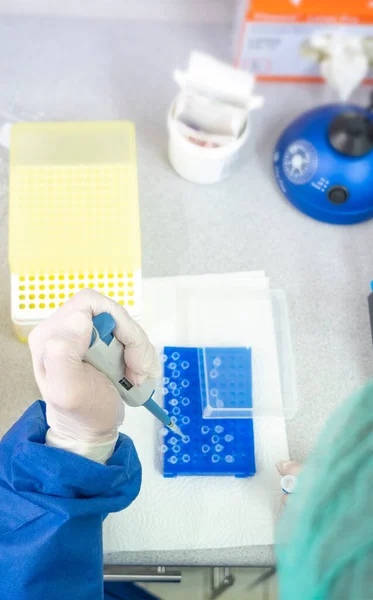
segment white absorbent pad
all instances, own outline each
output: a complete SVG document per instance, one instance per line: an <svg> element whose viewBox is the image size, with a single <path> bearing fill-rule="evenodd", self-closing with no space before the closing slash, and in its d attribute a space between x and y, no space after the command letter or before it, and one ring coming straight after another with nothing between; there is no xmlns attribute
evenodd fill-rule
<svg viewBox="0 0 373 600"><path fill-rule="evenodd" d="M104 526L104 552L219 548L271 544L282 495L275 463L281 459L289 459L285 423L283 417L262 417L254 419L254 438L257 473L252 477L241 479L230 477L188 477L164 478L161 471L159 451L159 423L142 407L127 409L124 423L121 430L133 439L143 468L143 480L140 494L129 508L106 519ZM271 399L273 406L282 402L276 340L268 281L262 272L150 279L144 281L145 313L142 323L152 341L161 351L165 345L182 346L251 346L253 350L253 393L254 401Z"/></svg>

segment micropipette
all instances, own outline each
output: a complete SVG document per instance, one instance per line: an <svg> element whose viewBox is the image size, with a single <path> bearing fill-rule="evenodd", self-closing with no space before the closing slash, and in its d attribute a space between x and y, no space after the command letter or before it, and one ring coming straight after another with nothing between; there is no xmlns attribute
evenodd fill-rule
<svg viewBox="0 0 373 600"><path fill-rule="evenodd" d="M147 378L141 385L137 387L132 384L125 375L124 351L124 347L113 334L116 325L115 321L111 315L107 313L103 313L93 318L93 329L89 348L85 355L84 360L93 366L109 378L126 404L133 407L143 406L149 410L156 418L180 436L183 437L181 430L171 419L169 415L157 404L153 398L155 391L156 383L155 379Z"/></svg>

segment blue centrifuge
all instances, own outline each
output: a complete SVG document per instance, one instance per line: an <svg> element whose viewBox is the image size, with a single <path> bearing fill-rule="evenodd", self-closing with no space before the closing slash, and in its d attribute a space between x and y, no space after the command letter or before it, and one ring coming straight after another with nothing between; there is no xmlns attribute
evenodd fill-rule
<svg viewBox="0 0 373 600"><path fill-rule="evenodd" d="M273 159L275 175L280 189L291 203L301 211L318 220L335 224L354 224L373 217L373 105L367 108L349 104L333 104L318 107L303 114L289 125L281 135L275 148Z"/></svg>

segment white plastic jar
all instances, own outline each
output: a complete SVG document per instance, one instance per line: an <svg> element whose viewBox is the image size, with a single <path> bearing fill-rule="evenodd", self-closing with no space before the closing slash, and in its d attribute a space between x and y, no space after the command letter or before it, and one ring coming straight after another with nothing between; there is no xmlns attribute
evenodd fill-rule
<svg viewBox="0 0 373 600"><path fill-rule="evenodd" d="M195 183L204 184L209 184L216 183L229 176L233 169L239 157L242 148L248 139L250 128L249 119L247 120L245 128L239 137L227 145L215 148L207 148L196 144L186 138L179 130L178 124L173 115L174 111L174 102L168 112L168 132L169 136L168 145L168 153L170 162L177 173L187 180Z"/></svg>

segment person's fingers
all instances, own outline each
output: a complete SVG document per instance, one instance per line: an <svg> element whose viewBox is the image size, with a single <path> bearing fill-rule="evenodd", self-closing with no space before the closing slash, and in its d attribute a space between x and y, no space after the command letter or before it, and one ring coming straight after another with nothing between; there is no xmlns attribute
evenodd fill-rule
<svg viewBox="0 0 373 600"><path fill-rule="evenodd" d="M91 289L86 289L77 293L45 321L36 327L29 337L29 343L32 354L35 374L37 378L42 378L44 374L43 354L46 341L55 335L60 335L61 331L66 331L66 321L70 315L77 311L85 313L90 321L90 332L92 329L91 318L105 312L112 315L116 323L114 334L125 347L125 362L128 368L127 375L130 380L137 385L147 376L155 377L160 373L160 368L157 354L144 331L130 316L125 309L114 301ZM89 346L90 337L85 334L85 344L79 345L76 349L82 359Z"/></svg>
<svg viewBox="0 0 373 600"><path fill-rule="evenodd" d="M114 333L118 340L125 346L124 355L125 364L127 365L126 375L134 385L139 385L145 377L157 377L160 371L160 367L157 352L149 340L145 332L136 321L133 320L126 310L114 301L101 295L93 290L84 290L74 296L70 302L74 301L74 306L78 307L82 310L88 310L91 316L95 316L104 312L111 314L117 324Z"/></svg>
<svg viewBox="0 0 373 600"><path fill-rule="evenodd" d="M298 475L301 469L301 464L297 461L288 461L280 460L276 465L276 467L278 471L282 476L289 475Z"/></svg>

